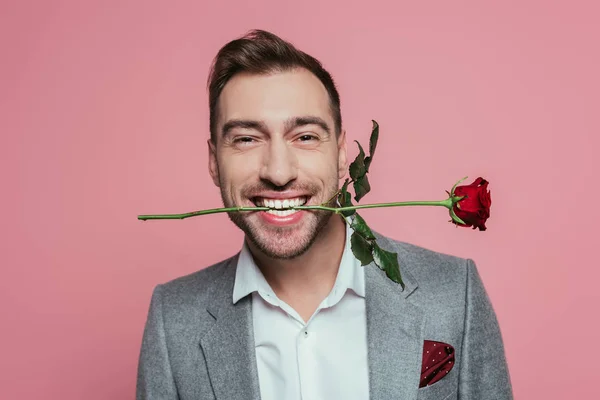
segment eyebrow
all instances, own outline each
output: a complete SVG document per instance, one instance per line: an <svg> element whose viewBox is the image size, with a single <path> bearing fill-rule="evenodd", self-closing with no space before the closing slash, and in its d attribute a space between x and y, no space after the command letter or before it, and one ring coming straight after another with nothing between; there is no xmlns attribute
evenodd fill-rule
<svg viewBox="0 0 600 400"><path fill-rule="evenodd" d="M325 120L319 117L313 116L302 116L300 117L294 117L290 118L284 122L284 128L286 132L299 127L310 125L317 125L328 134L332 133L329 126ZM241 119L233 119L228 121L223 125L222 132L222 137L227 136L234 128L251 129L265 133L269 131L264 121Z"/></svg>

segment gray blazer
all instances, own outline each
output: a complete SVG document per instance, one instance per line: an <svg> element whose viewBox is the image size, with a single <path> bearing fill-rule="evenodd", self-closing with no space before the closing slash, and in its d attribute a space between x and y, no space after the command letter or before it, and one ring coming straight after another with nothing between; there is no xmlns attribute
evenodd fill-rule
<svg viewBox="0 0 600 400"><path fill-rule="evenodd" d="M497 319L473 261L435 252L413 245L392 240L375 233L380 247L397 253L406 289L392 282L374 265L365 266L370 399L439 400L453 399L470 400L512 399L512 389ZM168 400L233 400L260 399L259 383L255 356L250 295L233 305L232 296L238 255L207 268L156 287L153 293L140 354L137 383L137 399ZM444 378L424 388L419 387L424 340L442 341L455 347L455 365Z"/></svg>

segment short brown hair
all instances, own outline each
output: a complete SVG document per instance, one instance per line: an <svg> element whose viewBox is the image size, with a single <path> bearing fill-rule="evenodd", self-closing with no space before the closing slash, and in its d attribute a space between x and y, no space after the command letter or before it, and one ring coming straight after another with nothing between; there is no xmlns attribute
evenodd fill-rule
<svg viewBox="0 0 600 400"><path fill-rule="evenodd" d="M297 68L304 68L311 72L321 81L329 95L331 109L334 121L336 136L340 133L342 125L339 94L331 76L317 59L295 48L292 44L269 32L262 30L251 30L243 36L228 43L220 49L212 64L208 80L211 142L216 143L216 123L218 115L218 110L217 106L220 95L227 82L236 74L244 72L256 74L265 74L288 71Z"/></svg>

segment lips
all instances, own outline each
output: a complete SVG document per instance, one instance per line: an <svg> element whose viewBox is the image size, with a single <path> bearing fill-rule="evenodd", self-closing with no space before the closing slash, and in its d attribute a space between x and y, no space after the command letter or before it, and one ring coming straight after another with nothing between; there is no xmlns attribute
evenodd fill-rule
<svg viewBox="0 0 600 400"><path fill-rule="evenodd" d="M258 212L262 216L270 223L280 224L285 223L292 223L297 222L302 214L302 210L298 210L291 208L297 206L304 205L308 199L306 196L295 196L297 197L282 198L255 197L251 199L254 204L259 207L267 207L271 209L269 210Z"/></svg>

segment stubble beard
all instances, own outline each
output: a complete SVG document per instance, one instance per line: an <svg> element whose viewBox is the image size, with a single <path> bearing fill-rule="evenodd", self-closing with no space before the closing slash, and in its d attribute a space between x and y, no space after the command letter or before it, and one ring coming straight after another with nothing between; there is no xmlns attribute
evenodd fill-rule
<svg viewBox="0 0 600 400"><path fill-rule="evenodd" d="M247 215L254 212L227 212L230 219L263 254L270 258L284 260L292 259L302 255L316 242L325 227L333 216L332 212L320 210L303 210L308 214L303 217L303 225L300 229L297 227L282 227L270 226L266 229L257 223L250 221L250 218L256 219L256 215ZM225 196L225 193L221 192L223 203L226 207L237 207L231 200L231 196ZM337 182L330 188L328 198L330 198L338 191ZM335 207L336 201L335 196L326 206Z"/></svg>

